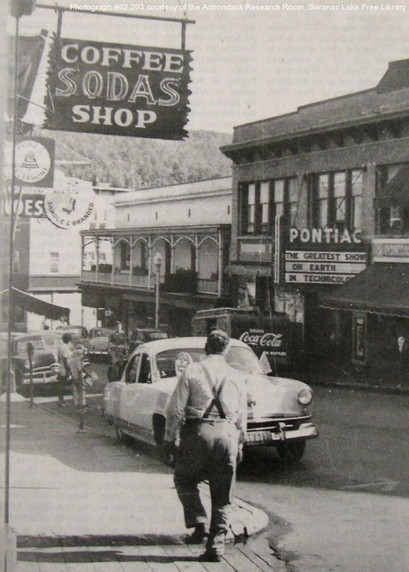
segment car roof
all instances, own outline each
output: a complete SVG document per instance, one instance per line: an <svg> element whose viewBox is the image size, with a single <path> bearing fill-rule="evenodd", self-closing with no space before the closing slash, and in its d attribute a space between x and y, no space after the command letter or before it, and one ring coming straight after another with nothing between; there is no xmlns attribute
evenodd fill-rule
<svg viewBox="0 0 409 572"><path fill-rule="evenodd" d="M153 353L156 353L172 349L183 348L187 348L204 349L208 337L192 336L190 337L179 337L150 341L140 345L135 352L141 349L147 349ZM244 347L248 348L247 344L236 339L231 339L231 346L238 347Z"/></svg>
<svg viewBox="0 0 409 572"><path fill-rule="evenodd" d="M17 340L24 339L25 337L40 336L38 337L55 336L61 336L61 332L53 330L41 330L37 331L32 331L24 333L19 334L13 338L15 339L13 340Z"/></svg>

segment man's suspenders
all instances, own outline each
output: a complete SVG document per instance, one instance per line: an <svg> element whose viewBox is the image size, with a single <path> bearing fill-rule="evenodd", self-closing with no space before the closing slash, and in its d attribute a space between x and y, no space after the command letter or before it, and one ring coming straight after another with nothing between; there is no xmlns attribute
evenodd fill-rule
<svg viewBox="0 0 409 572"><path fill-rule="evenodd" d="M217 391L213 384L209 373L207 369L201 363L201 366L207 380L213 395L213 399L205 411L203 415L202 419L207 419L210 413L215 406L218 412L221 419L226 419L226 416L223 410L220 400L220 395L222 391L224 385L226 381L226 377L224 377L220 383Z"/></svg>

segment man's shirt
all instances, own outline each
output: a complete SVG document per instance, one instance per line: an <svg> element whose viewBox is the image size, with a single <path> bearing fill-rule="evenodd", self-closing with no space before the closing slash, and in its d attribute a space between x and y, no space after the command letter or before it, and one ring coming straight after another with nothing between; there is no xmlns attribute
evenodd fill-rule
<svg viewBox="0 0 409 572"><path fill-rule="evenodd" d="M241 443L245 439L247 423L247 393L244 381L238 372L228 365L223 355L211 354L200 362L188 365L177 385L168 405L166 415L167 419L165 440L173 441L179 437L181 427L185 419L201 419L212 402L214 397L211 387L202 367L206 368L213 386L217 390L224 377L225 381L219 399L222 408L226 418L231 420L239 430ZM220 419L220 415L215 404L209 413L208 420Z"/></svg>
<svg viewBox="0 0 409 572"><path fill-rule="evenodd" d="M72 351L70 347L67 343L63 342L61 342L58 347L58 359L60 366L60 376L62 377L67 376L69 372L66 370L64 358L68 361L71 357L72 355Z"/></svg>

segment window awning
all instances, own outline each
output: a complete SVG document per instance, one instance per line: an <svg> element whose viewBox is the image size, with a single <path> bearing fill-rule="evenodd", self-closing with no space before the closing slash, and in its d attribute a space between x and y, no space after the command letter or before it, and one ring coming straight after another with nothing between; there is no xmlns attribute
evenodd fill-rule
<svg viewBox="0 0 409 572"><path fill-rule="evenodd" d="M386 208L396 206L406 207L409 206L409 165L404 165L388 183L384 187L376 199L376 206L380 208Z"/></svg>
<svg viewBox="0 0 409 572"><path fill-rule="evenodd" d="M13 287L12 292L13 303L25 310L45 317L52 320L64 320L69 321L70 309L53 304L40 299L28 293ZM1 292L1 294L7 297L8 293L8 289Z"/></svg>
<svg viewBox="0 0 409 572"><path fill-rule="evenodd" d="M370 313L405 317L409 317L409 264L391 263L376 263L369 266L354 278L331 293L320 294L319 303L321 307L332 309L338 309L362 311Z"/></svg>

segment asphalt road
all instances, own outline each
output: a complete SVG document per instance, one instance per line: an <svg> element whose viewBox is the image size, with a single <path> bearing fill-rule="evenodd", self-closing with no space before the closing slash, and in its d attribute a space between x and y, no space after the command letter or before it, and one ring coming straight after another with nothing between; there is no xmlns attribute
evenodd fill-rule
<svg viewBox="0 0 409 572"><path fill-rule="evenodd" d="M296 465L288 465L280 459L274 449L258 448L249 451L238 473L237 496L265 510L270 516L270 527L258 537L251 540L258 554L274 552L283 562L289 572L343 571L348 572L401 572L409 569L409 554L406 540L409 535L409 447L407 440L409 421L409 396L390 395L338 388L315 386L314 419L320 430L319 438L308 442L304 459ZM100 397L90 398L85 424L112 435L112 429L99 414ZM101 380L94 391L100 392L106 379L107 363L98 362L94 364ZM148 459L158 453L151 448L138 444L133 444L140 454ZM76 415L70 407L60 412L70 415Z"/></svg>
<svg viewBox="0 0 409 572"><path fill-rule="evenodd" d="M329 489L365 491L398 496L409 497L409 448L408 439L409 417L409 396L375 393L369 391L315 386L314 419L320 431L320 437L308 442L303 460L297 465L289 466L279 458L274 449L264 448L256 448L248 451L244 462L239 471L239 481L243 483L269 483ZM102 381L106 380L107 362L94 362L94 366Z"/></svg>

